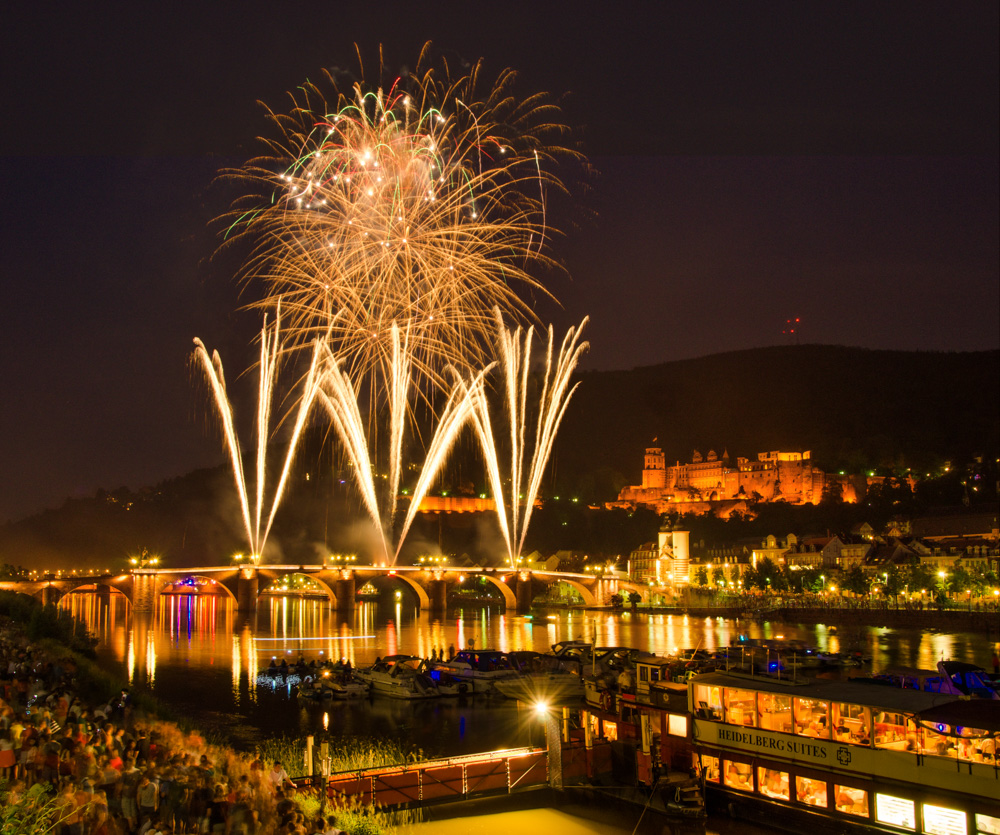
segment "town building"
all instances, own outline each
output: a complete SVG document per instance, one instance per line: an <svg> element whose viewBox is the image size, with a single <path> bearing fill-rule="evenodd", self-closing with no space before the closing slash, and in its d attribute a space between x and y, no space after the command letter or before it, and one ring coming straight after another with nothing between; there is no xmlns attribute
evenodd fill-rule
<svg viewBox="0 0 1000 835"><path fill-rule="evenodd" d="M660 587L671 586L675 588L687 587L690 580L690 551L689 532L666 525L660 528L657 542L644 543L629 554L628 575L632 582Z"/></svg>

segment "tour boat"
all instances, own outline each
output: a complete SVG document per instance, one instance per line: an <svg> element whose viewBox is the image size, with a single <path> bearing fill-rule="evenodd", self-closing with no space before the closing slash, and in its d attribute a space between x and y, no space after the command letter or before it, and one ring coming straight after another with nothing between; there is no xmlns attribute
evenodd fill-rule
<svg viewBox="0 0 1000 835"><path fill-rule="evenodd" d="M709 802L721 802L733 816L798 832L839 832L847 830L928 835L1000 835L1000 771L996 757L1000 731L1000 705L990 700L956 701L954 696L844 681L767 677L717 672L692 678L688 692L694 765L703 780Z"/></svg>

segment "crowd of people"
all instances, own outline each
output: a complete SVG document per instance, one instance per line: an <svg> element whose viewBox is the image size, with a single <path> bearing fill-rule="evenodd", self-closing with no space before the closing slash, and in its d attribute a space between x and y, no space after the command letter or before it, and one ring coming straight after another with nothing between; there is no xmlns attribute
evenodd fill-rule
<svg viewBox="0 0 1000 835"><path fill-rule="evenodd" d="M182 731L177 725L137 715L127 688L107 703L90 705L80 698L72 654L49 651L30 643L15 623L0 625L0 803L9 808L27 799L45 806L41 817L50 817L55 835L175 835L182 833L221 835L334 835L343 831L336 827L336 816L314 815L308 820L303 811L302 797L280 762L268 763L208 743L199 733ZM45 786L44 796L31 786Z"/></svg>

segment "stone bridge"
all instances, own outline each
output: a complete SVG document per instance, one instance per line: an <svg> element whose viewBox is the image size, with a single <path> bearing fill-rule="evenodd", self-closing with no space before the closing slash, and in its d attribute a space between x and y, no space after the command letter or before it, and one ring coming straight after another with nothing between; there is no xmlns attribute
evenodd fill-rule
<svg viewBox="0 0 1000 835"><path fill-rule="evenodd" d="M291 575L304 575L317 583L337 610L349 611L355 606L357 591L370 581L392 580L413 591L421 610L445 611L449 592L471 579L481 578L498 592L508 611L523 613L529 609L532 601L554 584L565 582L581 596L585 606L603 605L619 591L642 591L637 585L614 577L565 572L475 567L460 568L444 567L352 565L348 567L313 565L215 566L187 568L157 568L135 569L123 574L44 578L32 581L0 581L0 588L33 596L45 603L55 603L66 594L83 587L96 586L98 593L110 596L112 588L121 592L132 605L135 612L153 612L159 596L166 588L189 578L206 578L212 580L235 601L239 612L255 612L261 589Z"/></svg>

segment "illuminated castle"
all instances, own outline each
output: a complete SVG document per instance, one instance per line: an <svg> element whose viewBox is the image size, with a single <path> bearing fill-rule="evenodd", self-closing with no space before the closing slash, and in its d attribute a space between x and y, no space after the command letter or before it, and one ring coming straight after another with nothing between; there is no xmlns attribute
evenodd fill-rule
<svg viewBox="0 0 1000 835"><path fill-rule="evenodd" d="M772 451L759 453L756 460L739 457L732 467L727 450L720 458L713 449L704 457L696 450L690 463L667 466L662 448L646 448L641 485L625 487L611 506L631 508L640 505L653 507L659 512L676 512L715 513L726 517L735 510L746 512L754 503L782 501L792 504L818 503L824 494L837 495L845 502L855 502L864 495L867 483L863 477L829 474L812 465L809 451L799 452Z"/></svg>

